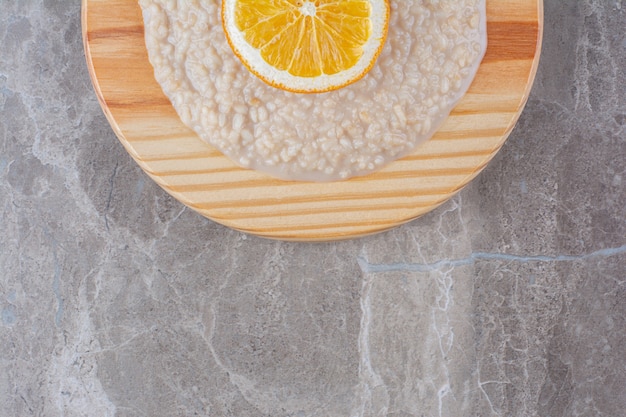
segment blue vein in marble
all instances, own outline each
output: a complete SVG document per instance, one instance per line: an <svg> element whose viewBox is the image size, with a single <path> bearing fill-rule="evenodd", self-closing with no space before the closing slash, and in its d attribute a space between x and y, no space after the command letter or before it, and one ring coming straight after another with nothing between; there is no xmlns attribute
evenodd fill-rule
<svg viewBox="0 0 626 417"><path fill-rule="evenodd" d="M395 272L395 271L428 272L439 270L443 268L454 268L462 266L472 265L479 260L493 260L524 263L537 262L569 262L589 259L599 257L609 257L626 254L626 245L614 248L606 248L586 254L578 255L569 255L547 256L541 255L529 256L525 256L496 253L477 252L473 253L467 258L448 260L440 260L435 262L422 264L414 263L372 264L362 257L358 257L358 262L363 272L368 273Z"/></svg>

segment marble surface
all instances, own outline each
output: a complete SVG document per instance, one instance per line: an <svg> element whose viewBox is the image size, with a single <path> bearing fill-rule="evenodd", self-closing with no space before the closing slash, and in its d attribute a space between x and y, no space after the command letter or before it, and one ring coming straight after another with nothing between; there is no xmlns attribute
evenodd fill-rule
<svg viewBox="0 0 626 417"><path fill-rule="evenodd" d="M394 416L623 416L626 408L626 46L626 3L621 0L545 0L545 41L537 81L520 122L501 152L475 181L438 210L393 231L360 240L322 244L285 243L260 239L224 228L189 211L151 182L122 149L100 110L90 84L82 52L79 1L1 1L0 7L0 416L238 416Z"/></svg>

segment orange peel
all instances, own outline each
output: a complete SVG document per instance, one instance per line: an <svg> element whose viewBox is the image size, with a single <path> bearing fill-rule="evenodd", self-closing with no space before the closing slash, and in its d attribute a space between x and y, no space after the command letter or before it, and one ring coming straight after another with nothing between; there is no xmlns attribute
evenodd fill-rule
<svg viewBox="0 0 626 417"><path fill-rule="evenodd" d="M356 82L365 76L374 65L382 50L387 36L390 11L389 0L222 0L222 23L227 40L235 54L249 71L271 86L292 92L305 93L317 93L335 90Z"/></svg>

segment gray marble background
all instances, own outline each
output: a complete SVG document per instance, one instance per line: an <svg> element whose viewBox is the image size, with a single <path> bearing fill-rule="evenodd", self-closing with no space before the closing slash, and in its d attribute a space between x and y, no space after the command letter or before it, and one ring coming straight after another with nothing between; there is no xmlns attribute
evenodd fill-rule
<svg viewBox="0 0 626 417"><path fill-rule="evenodd" d="M525 113L502 151L475 181L438 210L393 231L360 240L323 244L283 243L247 236L210 222L175 201L148 179L119 145L99 107L89 81L81 42L79 1L3 0L0 4L0 416L290 416L295 417L324 416L625 416L626 410L626 2L619 0L546 0L544 49L538 77Z"/></svg>

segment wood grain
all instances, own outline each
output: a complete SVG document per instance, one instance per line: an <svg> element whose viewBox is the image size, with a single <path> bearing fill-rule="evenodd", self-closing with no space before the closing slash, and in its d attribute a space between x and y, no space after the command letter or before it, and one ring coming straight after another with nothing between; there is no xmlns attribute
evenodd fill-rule
<svg viewBox="0 0 626 417"><path fill-rule="evenodd" d="M526 102L538 65L543 28L543 0L487 0L488 50L471 88L435 136L410 155L369 176L333 183L290 182L278 180L261 173L239 168L219 152L205 143L180 121L175 111L155 80L144 43L141 10L135 0L82 0L83 37L88 66L97 96L112 127L126 149L151 178L178 200L212 220L241 231L276 239L317 241L352 238L383 231L417 218L446 201L477 175L501 147L514 126Z"/></svg>

